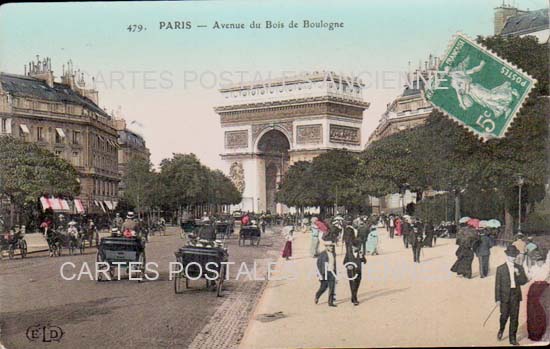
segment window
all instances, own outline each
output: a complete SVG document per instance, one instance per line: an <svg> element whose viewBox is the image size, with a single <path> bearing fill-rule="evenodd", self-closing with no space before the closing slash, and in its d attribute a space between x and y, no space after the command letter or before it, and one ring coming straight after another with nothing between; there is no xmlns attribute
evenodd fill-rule
<svg viewBox="0 0 550 349"><path fill-rule="evenodd" d="M80 166L80 159L79 152L73 152L72 155L72 162L73 166Z"/></svg>
<svg viewBox="0 0 550 349"><path fill-rule="evenodd" d="M55 150L55 155L61 157L62 155L62 151L60 150Z"/></svg>
<svg viewBox="0 0 550 349"><path fill-rule="evenodd" d="M68 114L73 114L74 112L74 106L72 105L67 105L66 108Z"/></svg>
<svg viewBox="0 0 550 349"><path fill-rule="evenodd" d="M55 138L55 142L56 144L60 144L64 143L65 135L64 130L60 128L56 128Z"/></svg>
<svg viewBox="0 0 550 349"><path fill-rule="evenodd" d="M7 122L8 120L4 118L0 119L0 129L1 133L7 133Z"/></svg>
<svg viewBox="0 0 550 349"><path fill-rule="evenodd" d="M43 127L37 127L36 130L36 138L38 142L44 141L44 132Z"/></svg>
<svg viewBox="0 0 550 349"><path fill-rule="evenodd" d="M80 144L80 132L78 131L73 131L73 136L72 143L76 145Z"/></svg>

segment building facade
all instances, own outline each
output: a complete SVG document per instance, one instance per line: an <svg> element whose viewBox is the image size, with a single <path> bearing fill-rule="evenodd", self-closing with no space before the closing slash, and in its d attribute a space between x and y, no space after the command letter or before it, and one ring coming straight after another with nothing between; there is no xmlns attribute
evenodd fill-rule
<svg viewBox="0 0 550 349"><path fill-rule="evenodd" d="M282 177L290 165L298 161L309 161L320 154L330 149L347 149L353 151L361 151L361 128L363 117L363 112L369 105L363 98L363 85L359 82L328 72L318 72L304 76L285 79L277 79L229 87L220 90L224 101L223 105L215 108L220 117L221 125L224 132L224 151L221 155L230 168L230 176L244 195L240 208L247 211L267 211L280 213L286 210L284 206L275 202L275 194Z"/></svg>
<svg viewBox="0 0 550 349"><path fill-rule="evenodd" d="M87 87L82 76L74 70L71 61L63 71L60 82L55 81L49 58L41 60L37 56L37 61L25 65L25 75L0 73L0 135L8 135L29 142L33 142L57 155L72 164L78 172L81 189L79 197L87 212L100 213L116 205L119 179L117 134L111 116L98 106L98 91Z"/></svg>
<svg viewBox="0 0 550 349"><path fill-rule="evenodd" d="M114 123L118 136L118 171L121 179L118 188L120 197L122 197L125 189L124 177L126 176L128 163L131 159L140 159L148 161L150 160L150 152L143 137L138 133L128 128L125 119L115 119Z"/></svg>
<svg viewBox="0 0 550 349"><path fill-rule="evenodd" d="M536 37L540 43L546 43L550 42L550 17L548 8L531 11L527 10L521 10L513 6L504 3L495 9L494 20L494 34L508 37L517 36L522 37L527 35Z"/></svg>

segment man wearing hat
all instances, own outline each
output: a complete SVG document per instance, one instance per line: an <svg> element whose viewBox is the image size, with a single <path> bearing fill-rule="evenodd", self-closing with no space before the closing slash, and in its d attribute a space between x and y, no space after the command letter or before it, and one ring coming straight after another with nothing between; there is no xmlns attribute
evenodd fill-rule
<svg viewBox="0 0 550 349"><path fill-rule="evenodd" d="M343 262L346 269L351 293L351 301L356 307L359 303L357 297L357 293L360 286L361 281L362 277L362 264L366 263L366 259L361 251L361 241L357 239L353 241L353 242L351 251L347 251Z"/></svg>
<svg viewBox="0 0 550 349"><path fill-rule="evenodd" d="M127 231L133 232L137 233L138 225L138 224L135 219L134 213L131 211L129 211L123 224L122 225L122 231L123 233Z"/></svg>
<svg viewBox="0 0 550 349"><path fill-rule="evenodd" d="M528 279L522 266L517 263L517 258L520 253L516 246L510 245L505 249L506 258L506 262L498 267L496 272L495 289L495 301L500 307L500 327L497 336L498 340L502 339L506 323L510 318L509 331L509 342L513 345L519 345L516 339L516 335L518 327L518 323L520 304L522 299L521 286L527 283Z"/></svg>
<svg viewBox="0 0 550 349"><path fill-rule="evenodd" d="M488 276L489 270L490 249L495 245L494 239L488 235L484 228L480 232L480 237L479 242L475 248L475 252L478 258L479 262L480 274L480 278L484 278L484 277Z"/></svg>
<svg viewBox="0 0 550 349"><path fill-rule="evenodd" d="M334 303L335 299L336 269L336 265L335 244L331 241L325 241L325 250L318 255L317 260L317 266L319 274L320 287L319 288L315 295L315 304L318 304L319 299L326 290L329 289L328 304L331 307L337 307Z"/></svg>

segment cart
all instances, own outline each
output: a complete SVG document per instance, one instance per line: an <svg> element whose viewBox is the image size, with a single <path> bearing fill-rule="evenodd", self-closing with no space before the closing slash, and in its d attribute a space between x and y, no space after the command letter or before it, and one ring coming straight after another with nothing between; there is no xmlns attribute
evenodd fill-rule
<svg viewBox="0 0 550 349"><path fill-rule="evenodd" d="M98 273L98 277L97 281L103 281L103 271L107 271L112 279L114 275L114 269L120 265L120 268L124 268L129 275L130 269L129 271L130 262L136 262L140 263L137 272L140 275L139 282L145 273L145 266L146 260L145 247L144 243L140 237L105 237L101 238L96 257L97 262L106 262L107 266L100 264L97 266L102 272Z"/></svg>
<svg viewBox="0 0 550 349"><path fill-rule="evenodd" d="M203 277L206 281L206 287L214 286L218 297L222 296L222 290L223 284L226 274L227 265L222 263L228 261L228 255L226 249L222 247L202 247L189 245L179 249L175 254L177 262L181 264L182 271L176 274L174 280L174 290L176 294L182 294L184 287L188 290L190 280L197 280Z"/></svg>
<svg viewBox="0 0 550 349"><path fill-rule="evenodd" d="M229 238L231 234L232 230L231 224L227 222L216 222L214 225L216 233L216 239L219 240L223 240Z"/></svg>
<svg viewBox="0 0 550 349"><path fill-rule="evenodd" d="M8 255L9 259L13 259L15 255L15 250L19 249L20 251L21 258L25 258L27 254L27 244L24 238L24 234L20 232L13 234L7 233L0 235L0 256L3 257L4 251L8 251Z"/></svg>
<svg viewBox="0 0 550 349"><path fill-rule="evenodd" d="M245 246L246 242L246 240L249 240L251 246L259 246L261 235L261 231L258 226L254 225L244 225L246 226L241 226L241 228L239 234L239 246Z"/></svg>

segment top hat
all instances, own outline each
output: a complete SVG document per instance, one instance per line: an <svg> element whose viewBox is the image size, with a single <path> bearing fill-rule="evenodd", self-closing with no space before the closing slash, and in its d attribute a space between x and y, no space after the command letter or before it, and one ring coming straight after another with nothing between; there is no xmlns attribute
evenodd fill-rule
<svg viewBox="0 0 550 349"><path fill-rule="evenodd" d="M134 213L131 211L130 210L127 214L127 218L132 219L130 218L134 218Z"/></svg>
<svg viewBox="0 0 550 349"><path fill-rule="evenodd" d="M518 248L517 247L513 245L508 245L504 252L507 256L516 257L518 256L520 252Z"/></svg>

